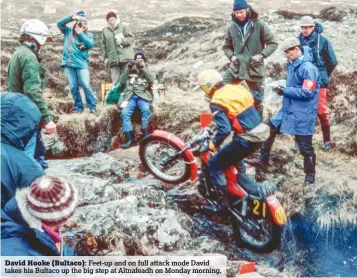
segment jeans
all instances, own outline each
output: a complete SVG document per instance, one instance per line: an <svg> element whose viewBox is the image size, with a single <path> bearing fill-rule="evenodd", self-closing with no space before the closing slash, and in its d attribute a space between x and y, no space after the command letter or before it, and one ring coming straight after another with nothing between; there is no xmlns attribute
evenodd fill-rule
<svg viewBox="0 0 357 278"><path fill-rule="evenodd" d="M138 107L139 108L141 112L141 116L142 128L145 129L148 127L149 117L150 119L151 111L150 102L136 95L134 95L128 102L126 107L123 108L121 112L121 117L123 129L123 132L126 132L133 131L133 127L131 121L131 117L134 112L136 107Z"/></svg>
<svg viewBox="0 0 357 278"><path fill-rule="evenodd" d="M261 143L254 143L246 141L236 136L234 139L211 158L208 164L208 168L211 176L213 185L216 189L226 191L226 179L224 173L224 171L232 165L235 165L238 170L242 166L241 161L246 157L253 153L257 149L261 146Z"/></svg>
<svg viewBox="0 0 357 278"><path fill-rule="evenodd" d="M312 143L312 135L295 135L295 140L299 147L300 152L304 158L304 170L305 174L315 174L315 165L316 157ZM264 164L268 165L271 149L276 137L276 135L280 133L280 126L276 127L269 122L270 130L270 135L268 139L264 142L262 147L260 151L260 159Z"/></svg>
<svg viewBox="0 0 357 278"><path fill-rule="evenodd" d="M94 93L90 84L90 75L88 69L77 69L69 67L64 67L65 73L70 89L74 102L74 107L76 112L83 112L84 108L82 100L80 93L79 87L82 87L85 95L87 105L90 111L96 111L96 99Z"/></svg>

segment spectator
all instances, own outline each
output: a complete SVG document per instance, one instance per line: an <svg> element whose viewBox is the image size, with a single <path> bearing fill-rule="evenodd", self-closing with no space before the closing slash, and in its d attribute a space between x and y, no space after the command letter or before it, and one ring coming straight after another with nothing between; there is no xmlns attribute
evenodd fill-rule
<svg viewBox="0 0 357 278"><path fill-rule="evenodd" d="M134 53L132 45L134 40L133 39L133 35L128 27L124 24L120 22L120 20L115 12L111 11L106 16L106 18L108 25L107 27L103 28L102 35L102 52L104 56L106 68L110 68L112 83L116 84L124 70L128 62L133 59Z"/></svg>
<svg viewBox="0 0 357 278"><path fill-rule="evenodd" d="M123 92L120 97L118 105L122 108L121 117L123 127L123 131L126 137L126 142L121 146L124 148L129 148L134 142L133 127L131 121L131 117L137 106L141 110L142 132L145 137L149 132L149 128L148 126L151 113L151 103L153 100L153 94L151 88L152 85L156 79L155 75L145 64L145 57L143 52L137 52L134 57L135 60L129 62L127 67L124 71L119 80L125 87Z"/></svg>
<svg viewBox="0 0 357 278"><path fill-rule="evenodd" d="M20 93L11 93L5 92L1 94L1 209L10 199L15 196L16 189L30 186L31 182L37 178L45 174L39 164L31 157L26 154L23 151L28 142L36 132L41 119L41 114L37 106L31 99Z"/></svg>
<svg viewBox="0 0 357 278"><path fill-rule="evenodd" d="M322 147L324 150L328 150L335 146L335 142L331 142L330 135L330 117L327 105L327 97L329 81L329 77L330 77L337 64L337 60L331 43L321 34L323 31L323 26L318 23L314 23L313 18L309 16L305 16L300 19L301 34L299 35L299 39L301 46L308 46L312 49L313 55L313 59L312 63L319 69L319 82L321 86L319 93L318 106L318 110L317 115L319 119L322 131L323 139L323 143ZM298 151L298 145L295 143L294 151Z"/></svg>
<svg viewBox="0 0 357 278"><path fill-rule="evenodd" d="M314 131L317 113L317 108L319 85L318 81L319 75L318 69L312 63L311 48L304 46L302 54L298 38L288 38L282 43L281 48L289 62L288 67L286 87L284 88L280 87L276 88L277 93L284 96L282 108L269 120L270 130L270 136L268 140L264 142L260 152L260 159L246 160L247 163L262 169L266 168L268 165L270 153L273 144L278 133L283 133L295 135L296 140L299 145L300 151L304 158L305 185L315 184L315 171L316 157L312 143L312 138Z"/></svg>
<svg viewBox="0 0 357 278"><path fill-rule="evenodd" d="M66 76L74 102L74 108L76 113L82 113L84 109L79 87L82 87L85 95L87 105L91 113L96 113L96 98L90 83L89 60L89 51L94 45L94 35L88 31L88 22L83 11L81 11L74 15L66 17L57 22L57 26L64 35L64 42L63 57L61 65L64 68ZM73 28L68 27L67 24L74 21L75 21Z"/></svg>
<svg viewBox="0 0 357 278"><path fill-rule="evenodd" d="M52 36L44 23L36 19L32 19L27 21L21 26L20 33L20 45L10 59L8 66L8 82L7 91L22 93L31 99L36 104L40 111L42 116L42 122L40 126L44 126L47 133L56 133L56 125L53 121L43 96L43 91L45 83L45 70L40 66L39 59L39 53L43 45L47 42L52 40ZM37 130L24 148L24 152L31 157L34 157L36 149L36 137L41 135L40 130ZM46 163L44 161L44 152L40 156L40 162L41 166L46 167Z"/></svg>
<svg viewBox="0 0 357 278"><path fill-rule="evenodd" d="M1 213L1 256L67 256L73 254L73 250L63 244L62 238L59 230L63 225L72 215L76 208L78 200L78 196L77 192L73 186L60 178L47 176L43 176L35 180L30 187L17 190L16 196L9 201Z"/></svg>
<svg viewBox="0 0 357 278"><path fill-rule="evenodd" d="M232 22L226 33L224 41L223 49L226 55L231 62L230 68L225 72L224 80L226 84L239 83L245 80L250 90L259 92L263 96L264 91L263 87L265 68L264 63L264 59L271 55L276 49L278 45L267 24L259 18L258 14L254 9L249 6L245 0L235 0L233 5ZM260 113L262 116L262 107L259 107Z"/></svg>

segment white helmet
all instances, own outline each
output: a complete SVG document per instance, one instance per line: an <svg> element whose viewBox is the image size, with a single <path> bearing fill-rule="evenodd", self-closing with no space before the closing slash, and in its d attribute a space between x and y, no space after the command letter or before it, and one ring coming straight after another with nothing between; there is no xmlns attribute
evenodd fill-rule
<svg viewBox="0 0 357 278"><path fill-rule="evenodd" d="M42 21L35 19L30 19L23 23L20 30L20 35L26 34L34 38L41 46L45 44L46 41L54 39L52 33L51 35L47 27Z"/></svg>

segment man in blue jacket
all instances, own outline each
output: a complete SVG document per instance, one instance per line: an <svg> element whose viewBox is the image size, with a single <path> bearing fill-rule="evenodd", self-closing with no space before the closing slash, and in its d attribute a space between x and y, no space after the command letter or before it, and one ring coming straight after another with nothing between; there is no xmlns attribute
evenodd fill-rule
<svg viewBox="0 0 357 278"><path fill-rule="evenodd" d="M94 35L88 31L88 22L83 11L80 11L75 15L66 17L57 22L57 26L64 35L64 43L63 56L61 66L64 67L65 73L71 92L74 102L74 108L76 113L82 113L84 109L79 89L80 85L84 91L87 105L91 113L95 113L96 109L96 99L90 83L89 62L89 55L88 50L94 46ZM66 26L68 23L76 21L73 28Z"/></svg>
<svg viewBox="0 0 357 278"><path fill-rule="evenodd" d="M10 200L1 211L1 256L66 256L73 255L73 250L63 244L62 237L59 230L63 225L73 214L77 206L78 200L78 194L75 188L63 179L54 177L44 176L37 179L28 187L17 190L15 197Z"/></svg>
<svg viewBox="0 0 357 278"><path fill-rule="evenodd" d="M37 178L44 175L43 169L34 158L29 156L24 152L24 148L38 128L41 118L41 114L36 104L28 97L20 93L11 93L5 92L1 94L1 209L10 199L15 196L16 189L30 186L31 182Z"/></svg>
<svg viewBox="0 0 357 278"><path fill-rule="evenodd" d="M319 82L321 86L319 93L318 106L318 110L317 115L319 119L323 136L323 149L328 150L335 145L330 140L330 118L327 103L327 91L329 83L329 79L337 64L337 60L331 43L322 35L323 29L322 25L313 21L312 17L308 16L305 16L300 19L301 33L299 39L301 46L308 46L312 49L313 57L312 63L319 69Z"/></svg>
<svg viewBox="0 0 357 278"><path fill-rule="evenodd" d="M282 43L281 48L285 55L288 61L288 68L286 88L277 87L277 93L284 96L282 108L269 120L270 130L270 136L268 140L264 142L260 152L260 158L256 160L246 160L247 163L260 168L267 168L271 149L277 135L279 132L294 135L304 159L305 185L314 184L315 180L315 171L316 157L312 143L312 138L314 131L317 113L319 85L318 81L319 75L318 69L312 64L311 49L308 47L303 47L303 52L302 54L300 43L298 39L292 37L287 39Z"/></svg>

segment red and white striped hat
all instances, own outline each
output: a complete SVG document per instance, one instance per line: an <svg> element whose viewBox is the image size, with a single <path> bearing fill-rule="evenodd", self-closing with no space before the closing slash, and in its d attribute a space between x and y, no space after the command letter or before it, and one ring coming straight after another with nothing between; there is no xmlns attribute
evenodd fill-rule
<svg viewBox="0 0 357 278"><path fill-rule="evenodd" d="M43 223L49 226L57 225L64 222L72 216L77 206L78 198L77 192L73 186L63 179L61 178L50 176L44 176L35 180L31 185L27 194L27 198L26 199L28 212Z"/></svg>

